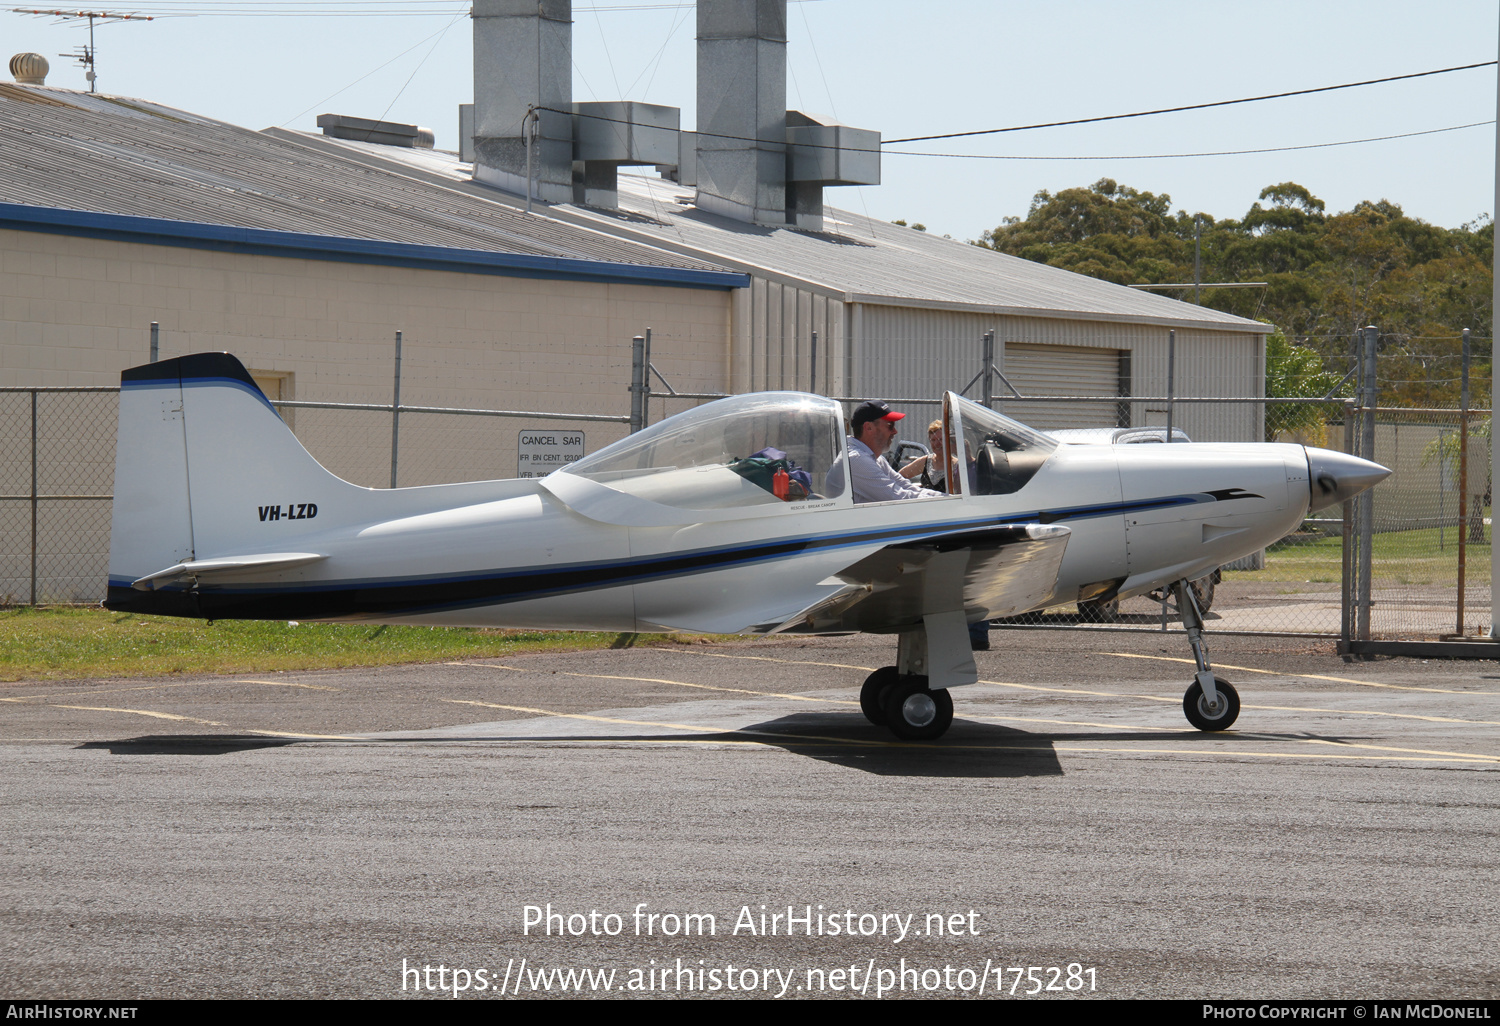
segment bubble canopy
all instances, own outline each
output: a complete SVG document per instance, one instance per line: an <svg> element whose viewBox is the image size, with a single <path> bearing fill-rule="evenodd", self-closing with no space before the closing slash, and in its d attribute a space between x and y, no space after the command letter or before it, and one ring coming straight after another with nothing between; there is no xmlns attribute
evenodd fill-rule
<svg viewBox="0 0 1500 1026"><path fill-rule="evenodd" d="M704 510L776 505L837 497L843 493L843 414L838 402L818 396L787 391L733 395L657 423L565 468L556 474L585 478L610 489L665 505Z"/></svg>

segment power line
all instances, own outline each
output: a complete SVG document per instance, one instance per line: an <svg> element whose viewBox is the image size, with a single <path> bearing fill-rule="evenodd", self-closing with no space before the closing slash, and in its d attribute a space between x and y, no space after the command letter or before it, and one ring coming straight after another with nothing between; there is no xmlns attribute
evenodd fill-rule
<svg viewBox="0 0 1500 1026"><path fill-rule="evenodd" d="M1350 83L1235 99L1128 113L1003 128L969 131L885 140L882 145L996 134L1093 123L1204 109L1326 92L1494 66L1498 61L1489 61L1479 63Z"/></svg>
<svg viewBox="0 0 1500 1026"><path fill-rule="evenodd" d="M159 17L239 16L286 17L393 16L430 16L467 15L471 7L449 0L352 0L348 3L312 2L305 0L248 0L238 3L206 4L200 0L158 0L143 7ZM573 13L628 13L649 11L694 9L695 3L644 3L574 7ZM789 0L790 3L815 3L824 0Z"/></svg>
<svg viewBox="0 0 1500 1026"><path fill-rule="evenodd" d="M1245 155L1315 149L1353 145L1430 135L1492 125L1497 122L1492 120L1400 134L1324 143L1225 151L1136 155L1102 155L1062 156L935 153L920 151L884 151L883 155L922 156L961 159L1000 160L1076 161L1097 160L1146 160Z"/></svg>
<svg viewBox="0 0 1500 1026"><path fill-rule="evenodd" d="M961 159L1000 160L1048 160L1071 161L1098 160L1142 160L1241 155L1335 147L1437 134L1494 124L1494 120L1378 137L1333 142L1229 151L1217 151L1190 153L1134 155L1035 156L987 155L948 153L935 153L924 151L880 151L883 156L897 155ZM550 112L620 124L631 124L627 120L595 114L587 114L547 107L536 107L538 111ZM698 131L700 137L746 142L775 142L751 137ZM799 147L829 149L846 149L835 144L797 143ZM849 147L852 152L877 152L869 149Z"/></svg>

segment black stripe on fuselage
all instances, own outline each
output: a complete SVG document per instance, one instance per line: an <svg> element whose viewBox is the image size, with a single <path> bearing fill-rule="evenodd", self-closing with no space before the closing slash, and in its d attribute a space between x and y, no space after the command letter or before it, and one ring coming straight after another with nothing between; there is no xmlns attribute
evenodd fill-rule
<svg viewBox="0 0 1500 1026"><path fill-rule="evenodd" d="M183 586L153 591L137 591L125 581L111 579L105 606L116 611L213 619L367 619L380 616L409 615L494 605L717 571L749 563L781 559L820 550L902 541L918 543L980 530L990 536L995 529L1013 528L1019 541L1025 537L1023 523L1048 524L1212 501L1205 495L1178 495L1151 500L1111 503L1026 512L939 525L911 525L840 535L783 539L761 544L564 568L523 568L417 580L385 581L311 582L307 584L227 587L204 584L196 590Z"/></svg>

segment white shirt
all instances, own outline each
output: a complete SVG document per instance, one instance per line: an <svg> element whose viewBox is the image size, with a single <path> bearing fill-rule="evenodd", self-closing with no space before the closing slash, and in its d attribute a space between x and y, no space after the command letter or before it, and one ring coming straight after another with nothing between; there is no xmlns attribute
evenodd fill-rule
<svg viewBox="0 0 1500 1026"><path fill-rule="evenodd" d="M891 467L883 456L876 456L870 448L857 439L849 437L847 452L853 502L859 503L932 497L942 497L943 493L922 487L904 478Z"/></svg>

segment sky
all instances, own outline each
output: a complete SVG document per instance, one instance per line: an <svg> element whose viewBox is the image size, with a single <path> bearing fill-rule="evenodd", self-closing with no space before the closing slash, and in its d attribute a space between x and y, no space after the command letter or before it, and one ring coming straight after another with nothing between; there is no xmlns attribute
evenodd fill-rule
<svg viewBox="0 0 1500 1026"><path fill-rule="evenodd" d="M1093 117L1313 88L1496 60L1500 13L1496 0L1239 0L791 0L788 15L788 106L897 138ZM887 146L880 186L830 188L825 202L880 219L920 222L936 233L968 241L1010 217L1024 217L1036 192L1088 185L1102 178L1172 197L1173 209L1240 218L1268 184L1297 181L1338 212L1365 200L1386 199L1428 222L1452 228L1490 214L1495 206L1494 125L1340 147L1323 145L1494 121L1497 69L1489 67L1334 92L1096 124ZM458 105L473 101L469 5L458 0L143 0L110 10L159 15L153 21L107 23L96 29L98 89L109 94L145 98L255 129L276 126L315 131L315 116L327 111L433 127L439 148L457 149ZM684 128L695 123L694 9L668 0L574 0L574 100L629 99L681 107ZM53 64L48 85L86 89L83 69L64 55L88 42L87 24L0 10L0 30L10 53L38 51ZM1305 146L1321 148L1228 156L1158 156ZM895 151L1039 158L998 160L904 155Z"/></svg>

